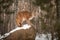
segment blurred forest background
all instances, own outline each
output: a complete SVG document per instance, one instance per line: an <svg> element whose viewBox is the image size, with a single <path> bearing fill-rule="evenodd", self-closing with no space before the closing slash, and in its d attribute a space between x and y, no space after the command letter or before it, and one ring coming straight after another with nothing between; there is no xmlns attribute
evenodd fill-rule
<svg viewBox="0 0 60 40"><path fill-rule="evenodd" d="M34 13L38 14L37 15L35 18L35 19L32 20L32 22L35 26L36 24L36 30L38 34L40 34L45 33L43 34L51 33L52 38L51 39L51 40L55 40L54 39L56 36L57 40L60 40L60 0L0 0L0 34L2 35L8 32L16 27L15 19L16 15L17 12L20 11L26 10L32 12L34 9Z"/></svg>

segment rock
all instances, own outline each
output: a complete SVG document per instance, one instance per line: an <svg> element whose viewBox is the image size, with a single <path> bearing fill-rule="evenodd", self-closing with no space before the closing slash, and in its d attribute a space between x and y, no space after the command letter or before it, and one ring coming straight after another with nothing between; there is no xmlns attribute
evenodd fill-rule
<svg viewBox="0 0 60 40"><path fill-rule="evenodd" d="M36 32L34 28L35 27L30 27L29 29L25 29L19 30L15 32L14 32L3 40L35 40Z"/></svg>

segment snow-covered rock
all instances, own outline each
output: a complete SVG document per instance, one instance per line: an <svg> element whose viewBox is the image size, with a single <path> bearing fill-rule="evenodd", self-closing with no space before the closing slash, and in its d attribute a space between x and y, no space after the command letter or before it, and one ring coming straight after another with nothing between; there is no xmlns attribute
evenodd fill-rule
<svg viewBox="0 0 60 40"><path fill-rule="evenodd" d="M37 34L35 40L51 40L51 34ZM53 39L56 40L56 39L57 38Z"/></svg>

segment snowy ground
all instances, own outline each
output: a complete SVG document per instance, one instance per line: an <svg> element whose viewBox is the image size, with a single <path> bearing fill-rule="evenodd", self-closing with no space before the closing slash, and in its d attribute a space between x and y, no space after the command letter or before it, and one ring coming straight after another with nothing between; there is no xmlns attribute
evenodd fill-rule
<svg viewBox="0 0 60 40"><path fill-rule="evenodd" d="M35 40L51 40L51 34L37 34ZM55 38L54 40L56 40Z"/></svg>
<svg viewBox="0 0 60 40"><path fill-rule="evenodd" d="M37 34L35 40L51 40L51 34ZM0 36L1 38L1 34ZM54 40L56 40L55 38Z"/></svg>
<svg viewBox="0 0 60 40"><path fill-rule="evenodd" d="M18 27L7 33L2 36L0 34L0 39L4 38L10 35L10 33L12 33L18 30L25 29L29 29L31 26L27 24L26 24L24 25L22 26L24 27ZM36 34L36 36L35 40L51 40L51 34ZM56 40L55 38L54 40Z"/></svg>

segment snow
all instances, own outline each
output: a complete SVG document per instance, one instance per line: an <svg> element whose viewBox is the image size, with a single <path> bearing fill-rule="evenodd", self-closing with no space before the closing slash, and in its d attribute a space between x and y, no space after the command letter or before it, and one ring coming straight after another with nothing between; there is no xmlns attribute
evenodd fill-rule
<svg viewBox="0 0 60 40"><path fill-rule="evenodd" d="M51 34L37 34L35 40L51 40ZM1 38L1 34L0 37L1 39L3 36ZM56 39L57 38L53 39L56 40ZM47 36L48 36L48 37L47 38Z"/></svg>
<svg viewBox="0 0 60 40"><path fill-rule="evenodd" d="M18 30L24 29L28 29L32 26L31 25L25 24L21 27L17 27L11 31L7 33L3 34L5 35L0 36L0 39L4 38L8 36L12 33Z"/></svg>
<svg viewBox="0 0 60 40"><path fill-rule="evenodd" d="M36 35L36 36L35 40L47 40L46 37L46 35L42 34L40 35Z"/></svg>
<svg viewBox="0 0 60 40"><path fill-rule="evenodd" d="M18 30L25 29L29 29L31 26L27 24L23 25L22 27L18 27L9 32L10 33L12 33Z"/></svg>
<svg viewBox="0 0 60 40"><path fill-rule="evenodd" d="M8 36L12 33L18 30L25 29L29 29L31 26L27 24L26 24L21 27L17 27L8 33L6 33L3 35L1 36L0 34L0 39L4 38ZM49 33L47 34L36 34L36 36L35 40L51 40L51 34ZM56 40L56 39L57 38L53 39Z"/></svg>
<svg viewBox="0 0 60 40"><path fill-rule="evenodd" d="M35 40L51 40L51 34L37 34ZM57 38L53 39L56 40L56 39Z"/></svg>

